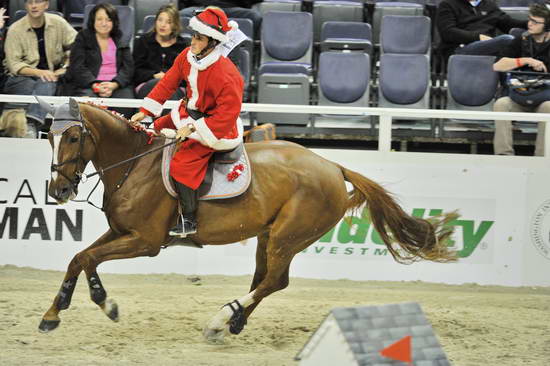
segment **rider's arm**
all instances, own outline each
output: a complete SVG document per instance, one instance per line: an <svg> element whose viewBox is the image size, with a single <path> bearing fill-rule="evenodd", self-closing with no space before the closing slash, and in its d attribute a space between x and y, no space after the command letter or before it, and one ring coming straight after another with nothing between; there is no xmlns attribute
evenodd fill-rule
<svg viewBox="0 0 550 366"><path fill-rule="evenodd" d="M161 114L165 101L170 98L179 86L181 82L186 76L183 69L186 62L187 52L185 51L179 54L171 68L167 72L164 77L160 80L144 100L142 105L140 111L150 116L158 116Z"/></svg>

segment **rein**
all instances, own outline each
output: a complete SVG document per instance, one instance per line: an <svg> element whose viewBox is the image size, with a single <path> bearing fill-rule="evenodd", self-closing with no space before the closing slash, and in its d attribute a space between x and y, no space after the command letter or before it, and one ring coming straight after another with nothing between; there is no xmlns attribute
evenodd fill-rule
<svg viewBox="0 0 550 366"><path fill-rule="evenodd" d="M105 205L99 207L89 200L94 191L96 190L102 177L106 171L131 162L135 163L136 160L149 154L175 144L181 140L177 139L171 142L136 155L124 160L113 164L105 168L101 168L94 172L86 175L79 167L79 161L85 167L85 163L82 157L85 139L88 135L92 138L92 142L96 145L92 135L87 128L81 116L79 120L57 120L60 122L65 121L69 122L69 126L67 126L58 134L63 134L69 127L78 126L80 130L80 140L79 149L76 157L69 159L57 164L51 164L51 172L55 172L59 174L69 181L73 187L73 191L76 192L80 182L86 183L89 178L97 175L100 177L93 188L88 195L86 199L80 200L71 200L74 202L86 202L96 208L105 211ZM59 168L66 164L72 164L73 163L76 165L74 175L74 179L71 179L60 170ZM130 164L120 180L116 185L113 193L120 189L128 177L134 165ZM135 152L139 147L137 145Z"/></svg>
<svg viewBox="0 0 550 366"><path fill-rule="evenodd" d="M89 174L82 173L81 176L85 179L81 182L85 183L87 179L96 175L103 176L104 172L119 166L135 160L154 152L163 149L176 143L181 140L177 139L176 140L161 146L152 149L129 158L111 165L105 168L101 168L94 172ZM117 188L120 188L121 183L117 184ZM127 177L127 175L124 176Z"/></svg>

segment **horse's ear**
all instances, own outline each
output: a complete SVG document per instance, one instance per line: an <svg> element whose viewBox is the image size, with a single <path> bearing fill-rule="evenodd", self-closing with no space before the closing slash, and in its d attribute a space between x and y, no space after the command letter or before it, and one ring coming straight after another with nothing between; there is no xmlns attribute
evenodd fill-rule
<svg viewBox="0 0 550 366"><path fill-rule="evenodd" d="M80 119L80 110L78 102L73 98L69 98L69 111L70 115L76 119Z"/></svg>
<svg viewBox="0 0 550 366"><path fill-rule="evenodd" d="M35 98L38 102L41 108L51 115L53 117L55 113L56 109L57 108L51 105L43 99L39 97L35 96Z"/></svg>

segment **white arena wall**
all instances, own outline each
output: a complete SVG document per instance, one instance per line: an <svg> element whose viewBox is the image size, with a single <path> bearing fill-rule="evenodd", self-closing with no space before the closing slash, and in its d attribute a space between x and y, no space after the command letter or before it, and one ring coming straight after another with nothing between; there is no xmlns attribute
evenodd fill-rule
<svg viewBox="0 0 550 366"><path fill-rule="evenodd" d="M416 280L454 284L469 283L515 286L550 286L550 158L519 157L321 149L315 152L358 172L380 183L395 195L408 212L425 217L444 211L459 210L462 216L456 223L455 246L460 254L460 261L450 264L420 262L410 265L397 264L380 244L368 221L355 219L351 228L342 222L305 252L296 256L291 268L291 276L325 279L376 280L409 281ZM85 203L73 203L59 207L47 197L46 188L50 174L51 150L46 140L29 140L0 138L0 265L10 264L44 269L65 270L73 255L91 243L108 228L102 212ZM156 258L142 258L108 262L100 265L100 272L121 273L164 273L240 275L254 273L255 238L245 243L199 249L180 247L163 250ZM94 178L81 186L79 198L85 198L95 182ZM101 188L91 198L96 204L101 205Z"/></svg>

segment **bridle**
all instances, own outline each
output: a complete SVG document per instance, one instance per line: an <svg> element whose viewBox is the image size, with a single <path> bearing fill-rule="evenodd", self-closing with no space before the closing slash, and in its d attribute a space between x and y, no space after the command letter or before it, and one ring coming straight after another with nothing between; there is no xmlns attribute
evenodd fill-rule
<svg viewBox="0 0 550 366"><path fill-rule="evenodd" d="M56 124L63 126L61 128L56 130L52 129L50 131L53 136L62 136L70 127L79 126L79 147L77 155L74 157L57 164L53 164L53 159L50 167L51 173L55 172L61 175L71 183L74 192L76 193L79 183L81 182L86 164L82 156L86 137L91 136L91 133L90 133L81 117L80 120L66 119L61 119L55 120ZM75 164L74 178L70 178L60 170L60 167L68 164Z"/></svg>

